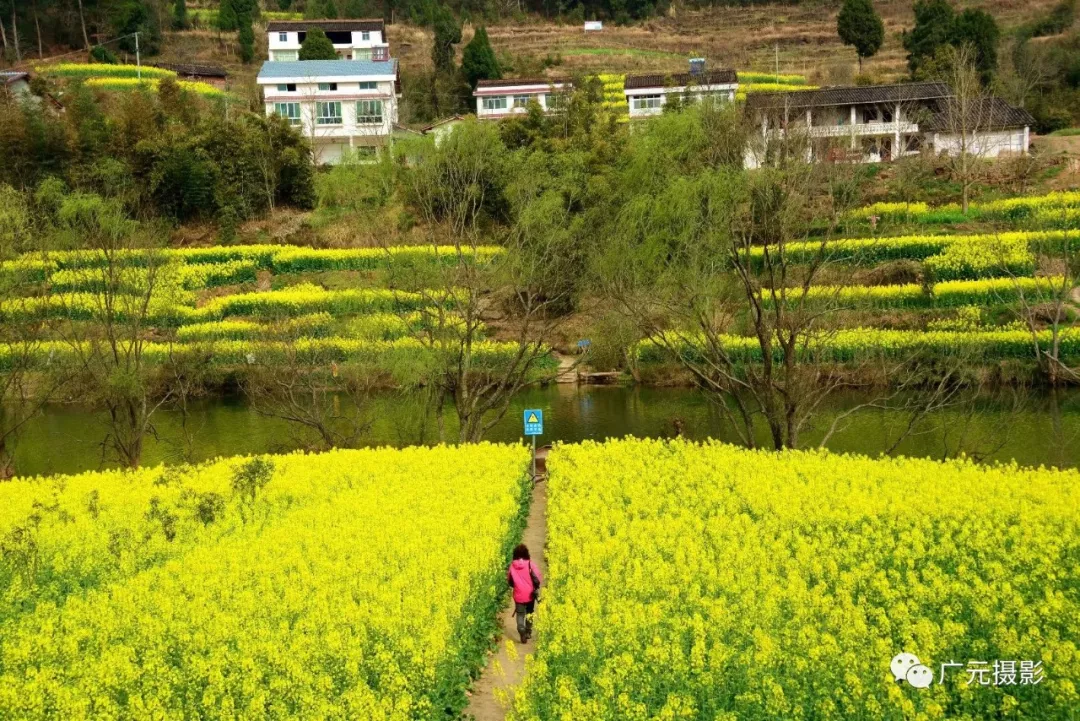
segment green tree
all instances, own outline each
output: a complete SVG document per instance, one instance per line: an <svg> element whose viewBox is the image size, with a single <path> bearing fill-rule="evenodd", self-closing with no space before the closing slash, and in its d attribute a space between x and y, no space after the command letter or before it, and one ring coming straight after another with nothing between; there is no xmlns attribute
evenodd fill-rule
<svg viewBox="0 0 1080 721"><path fill-rule="evenodd" d="M485 79L497 79L501 77L501 71L496 57L484 27L479 27L463 51L462 68L465 77L471 88L475 89L478 81Z"/></svg>
<svg viewBox="0 0 1080 721"><path fill-rule="evenodd" d="M187 14L186 0L175 0L174 9L173 25L174 29L181 30L188 29L189 26Z"/></svg>
<svg viewBox="0 0 1080 721"><path fill-rule="evenodd" d="M338 57L332 43L323 30L319 28L313 28L308 31L299 51L299 60L334 60Z"/></svg>
<svg viewBox="0 0 1080 721"><path fill-rule="evenodd" d="M240 46L240 54L242 62L249 63L254 57L254 36L251 19L248 14L242 17L238 33L238 38Z"/></svg>
<svg viewBox="0 0 1080 721"><path fill-rule="evenodd" d="M227 32L237 30L239 27L238 15L236 5L236 0L220 0L219 8L217 16L217 25L218 29Z"/></svg>
<svg viewBox="0 0 1080 721"><path fill-rule="evenodd" d="M871 0L845 0L837 18L837 32L844 44L854 46L856 50L861 74L863 59L871 57L879 51L884 39L884 27L881 19L874 8Z"/></svg>
<svg viewBox="0 0 1080 721"><path fill-rule="evenodd" d="M323 18L338 18L338 9L335 0L322 0L317 3L320 13Z"/></svg>
<svg viewBox="0 0 1080 721"><path fill-rule="evenodd" d="M984 83L988 83L997 67L997 49L1000 33L997 24L992 15L981 9L968 8L956 16L950 29L950 44L955 47L969 46L974 53L974 64Z"/></svg>
<svg viewBox="0 0 1080 721"><path fill-rule="evenodd" d="M453 73L454 68L454 46L462 40L461 26L450 11L441 5L433 24L434 28L434 39L432 53L433 62L437 72Z"/></svg>
<svg viewBox="0 0 1080 721"><path fill-rule="evenodd" d="M362 18L367 16L367 5L366 0L347 0L344 7L344 16L347 18Z"/></svg>
<svg viewBox="0 0 1080 721"><path fill-rule="evenodd" d="M902 39L903 46L908 53L908 65L912 75L916 76L921 66L928 60L934 57L939 47L949 44L951 30L955 14L952 7L947 0L917 0L914 5L915 24L911 31L904 31Z"/></svg>

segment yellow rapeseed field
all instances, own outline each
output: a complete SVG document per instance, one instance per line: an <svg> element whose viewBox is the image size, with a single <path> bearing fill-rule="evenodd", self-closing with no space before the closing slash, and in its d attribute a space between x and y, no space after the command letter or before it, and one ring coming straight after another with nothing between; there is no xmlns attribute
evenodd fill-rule
<svg viewBox="0 0 1080 721"><path fill-rule="evenodd" d="M557 447L549 458L548 585L538 618L538 646L512 714L517 721L632 721L690 719L716 721L837 720L896 721L1026 719L1045 721L1075 719L1080 703L1080 473L898 458L873 459L816 452L757 452L724 445L631 439ZM966 683L971 662L1040 662L1039 675L1012 676L1012 683ZM916 655L933 673L933 684L923 689L895 682L890 660L901 651ZM946 667L944 684L937 681L942 663L960 664Z"/></svg>
<svg viewBox="0 0 1080 721"><path fill-rule="evenodd" d="M440 719L464 706L467 680L484 659L505 590L504 561L524 522L527 452L521 447L482 444L474 446L368 450L262 457L264 483L246 483L249 459L228 459L193 468L153 469L18 480L0 485L0 535L4 551L0 579L0 717L15 719Z"/></svg>

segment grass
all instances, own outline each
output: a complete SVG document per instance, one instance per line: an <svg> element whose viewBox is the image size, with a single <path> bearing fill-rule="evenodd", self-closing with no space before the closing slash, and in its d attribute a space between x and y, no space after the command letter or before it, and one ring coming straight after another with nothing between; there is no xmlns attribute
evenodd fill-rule
<svg viewBox="0 0 1080 721"><path fill-rule="evenodd" d="M562 49L557 52L563 55L611 56L626 56L672 58L687 58L685 54L667 51L632 48L611 48L601 47L599 48L572 48Z"/></svg>
<svg viewBox="0 0 1080 721"><path fill-rule="evenodd" d="M1054 131L1048 135L1056 137L1065 137L1080 136L1080 127L1074 127L1072 128L1066 128Z"/></svg>

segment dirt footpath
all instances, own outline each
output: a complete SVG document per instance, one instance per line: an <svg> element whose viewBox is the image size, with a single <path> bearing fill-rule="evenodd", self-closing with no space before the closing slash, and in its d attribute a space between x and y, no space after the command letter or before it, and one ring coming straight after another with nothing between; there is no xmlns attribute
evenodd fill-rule
<svg viewBox="0 0 1080 721"><path fill-rule="evenodd" d="M496 651L489 657L487 665L472 689L470 701L464 712L465 718L473 718L477 721L503 721L515 688L523 679L526 654L531 654L535 647L535 637L524 646L519 643L515 620L513 615L514 605L508 595L508 603L500 614L500 622L502 631ZM523 542L529 547L532 558L546 579L547 569L543 554L546 542L546 481L542 481L535 486L527 524L523 534ZM507 639L512 642L516 652L512 656L507 650Z"/></svg>

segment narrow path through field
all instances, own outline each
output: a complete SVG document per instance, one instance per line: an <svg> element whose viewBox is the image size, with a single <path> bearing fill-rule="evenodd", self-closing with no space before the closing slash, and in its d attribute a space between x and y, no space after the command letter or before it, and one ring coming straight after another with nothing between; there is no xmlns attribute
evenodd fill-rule
<svg viewBox="0 0 1080 721"><path fill-rule="evenodd" d="M496 651L489 657L487 665L474 685L469 704L465 710L465 718L473 718L477 721L503 721L506 715L506 706L511 698L515 687L520 683L524 675L525 655L535 649L535 639L523 646L518 642L515 619L513 615L514 605L511 598L501 613L499 619L502 632ZM542 480L534 486L530 510L522 541L529 547L532 558L545 578L547 570L543 552L546 544L546 480ZM512 641L516 652L512 658L506 647L506 640Z"/></svg>

